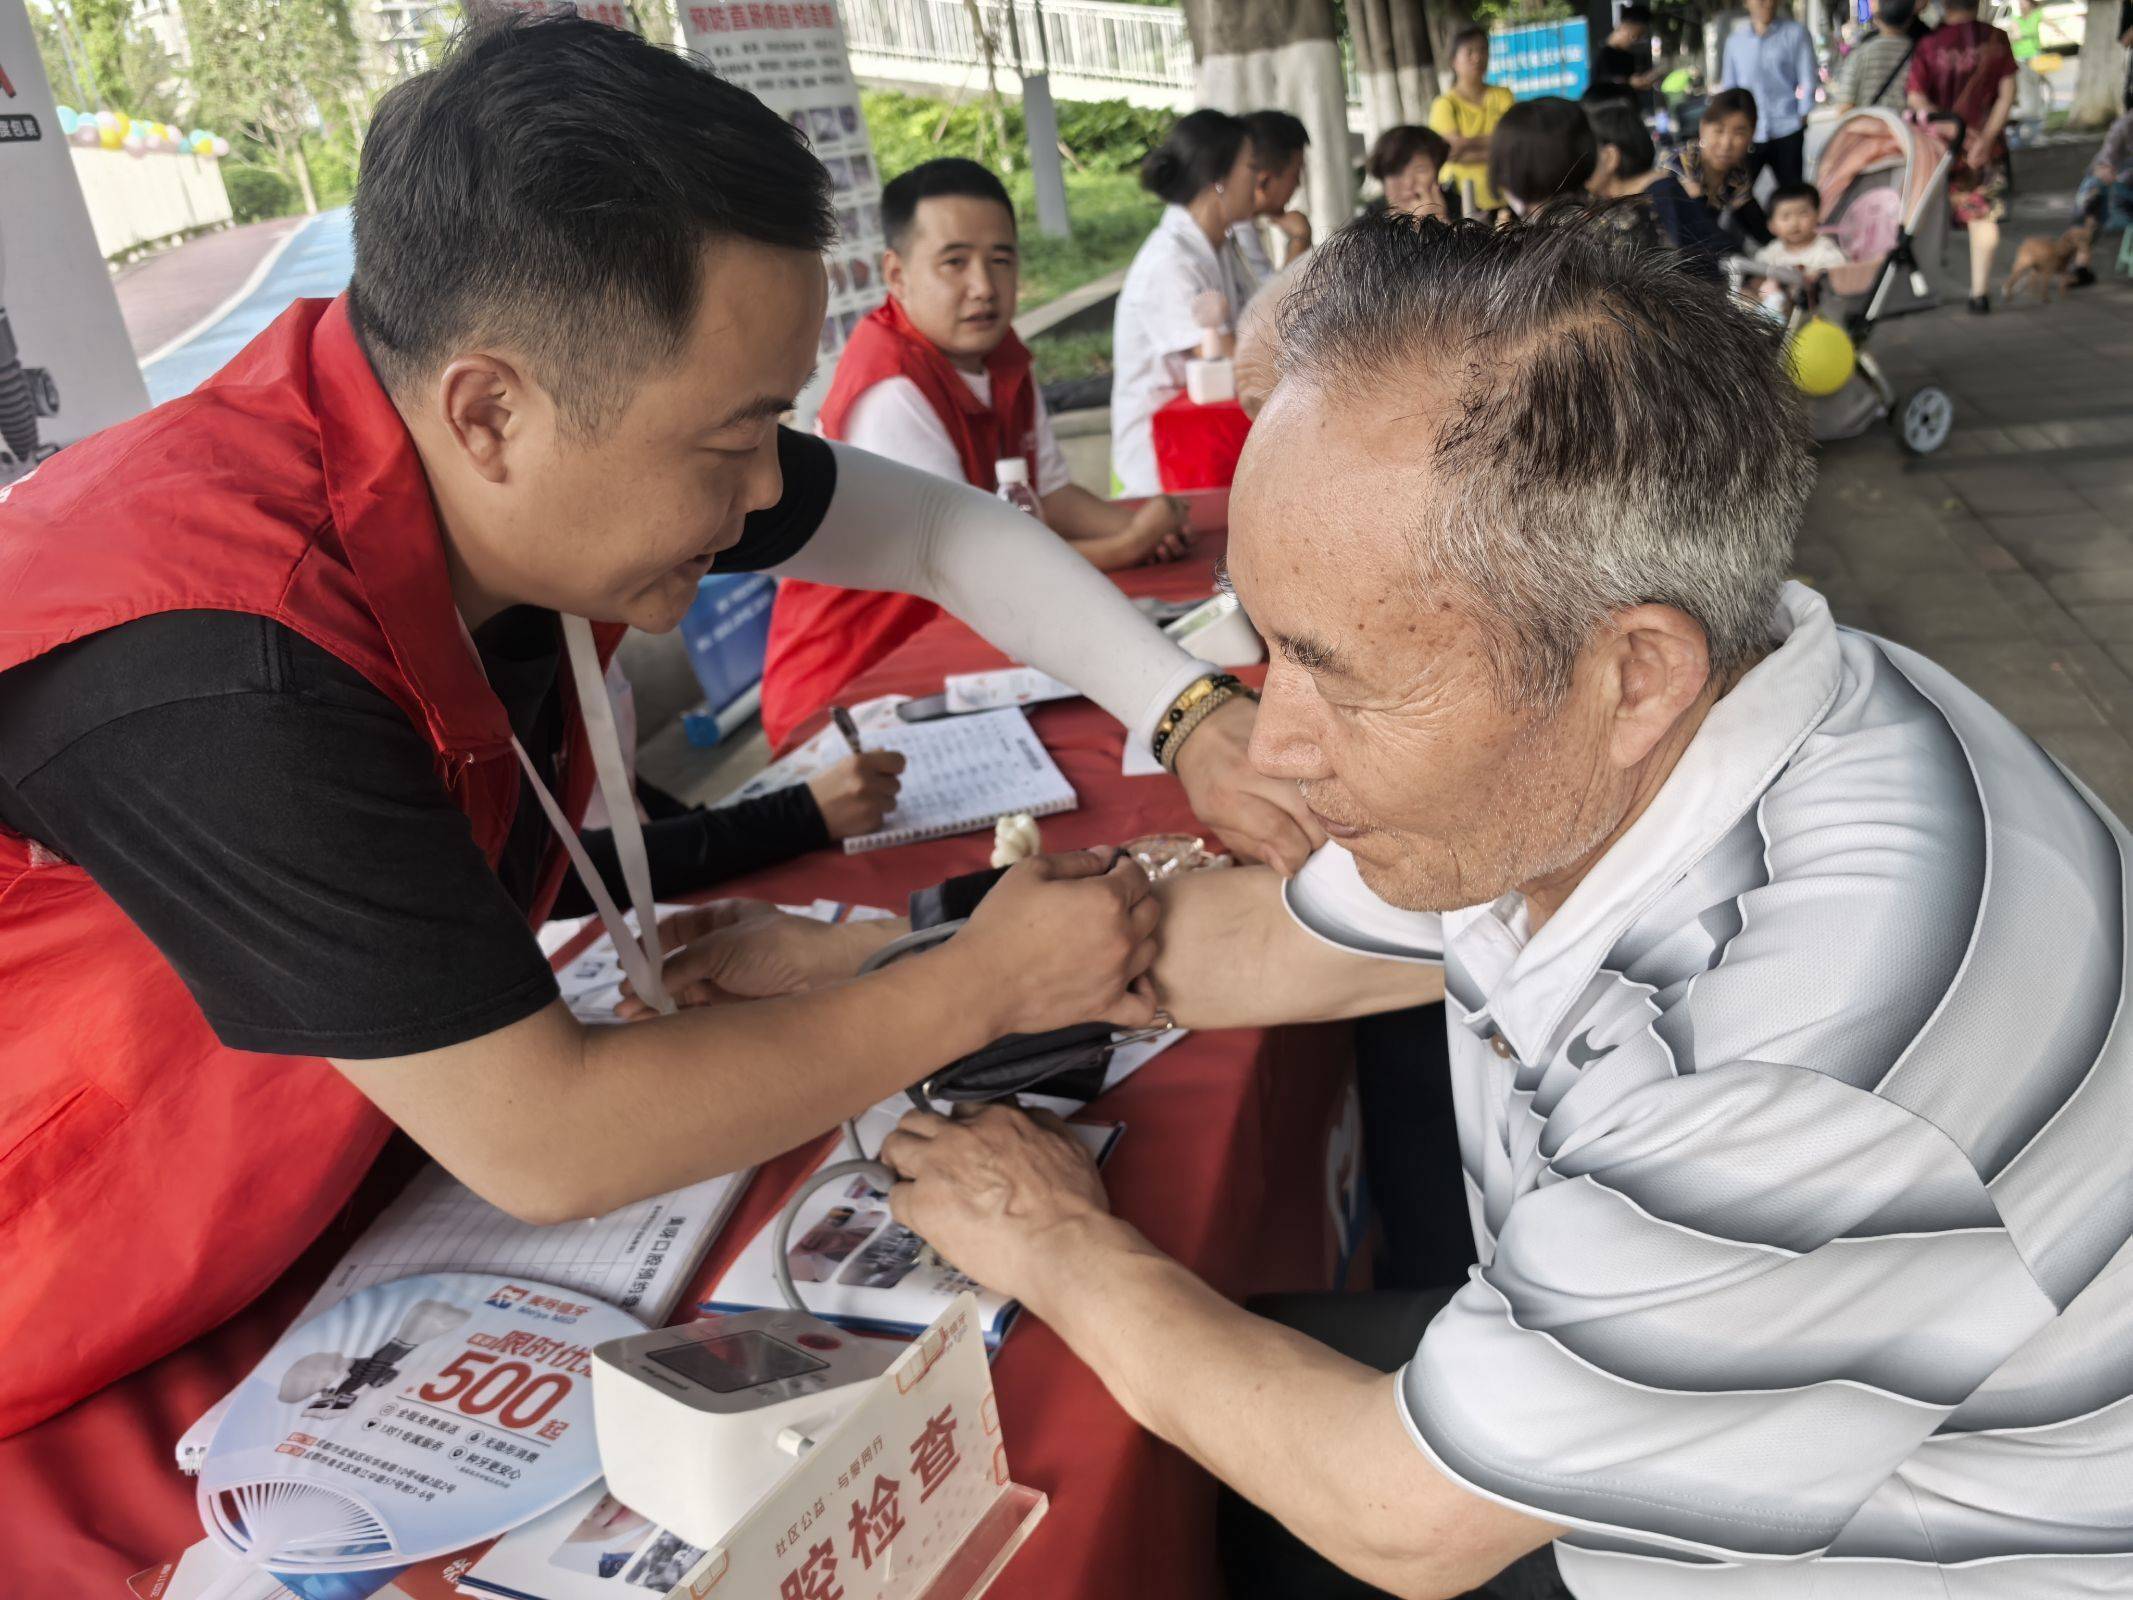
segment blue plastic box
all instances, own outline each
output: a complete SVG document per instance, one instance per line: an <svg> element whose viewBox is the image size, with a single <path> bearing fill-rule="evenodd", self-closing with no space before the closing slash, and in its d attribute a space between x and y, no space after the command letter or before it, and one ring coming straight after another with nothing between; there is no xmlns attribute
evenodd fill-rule
<svg viewBox="0 0 2133 1600"><path fill-rule="evenodd" d="M700 580L698 595L680 625L693 669L712 711L721 710L761 681L776 585L775 579L761 574L711 574Z"/></svg>

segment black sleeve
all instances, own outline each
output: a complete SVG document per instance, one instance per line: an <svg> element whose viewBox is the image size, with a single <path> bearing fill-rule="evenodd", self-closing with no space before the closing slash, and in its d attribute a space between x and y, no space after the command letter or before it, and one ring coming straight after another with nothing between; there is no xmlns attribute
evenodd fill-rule
<svg viewBox="0 0 2133 1600"><path fill-rule="evenodd" d="M773 865L830 843L821 813L805 784L799 784L724 809L701 808L653 819L643 829L654 895L662 900L690 894L748 872ZM627 907L628 895L611 831L590 829L581 835L588 855L619 905ZM575 872L569 874L550 914L557 918L591 915L595 908Z"/></svg>
<svg viewBox="0 0 2133 1600"><path fill-rule="evenodd" d="M826 440L780 426L777 444L785 488L778 504L747 516L741 540L717 556L714 569L721 572L752 572L776 566L797 554L819 528L834 493L836 478L835 458Z"/></svg>
<svg viewBox="0 0 2133 1600"><path fill-rule="evenodd" d="M431 749L397 708L357 676L292 669L287 630L253 616L188 611L124 624L0 676L0 820L65 855L88 872L171 962L224 1044L253 1051L363 1059L412 1054L477 1038L533 1013L556 998L556 984L521 911L513 904L433 770Z"/></svg>

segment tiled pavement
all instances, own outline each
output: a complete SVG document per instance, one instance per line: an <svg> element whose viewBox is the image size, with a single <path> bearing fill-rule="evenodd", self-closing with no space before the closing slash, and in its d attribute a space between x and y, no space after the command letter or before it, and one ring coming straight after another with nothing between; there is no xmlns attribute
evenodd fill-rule
<svg viewBox="0 0 2133 1600"><path fill-rule="evenodd" d="M2023 305L1972 318L1961 304L1966 245L1958 236L1938 277L1949 295L1941 310L1881 325L1870 342L1900 390L1926 380L1940 383L1958 403L1957 430L1942 453L1922 461L1907 458L1883 430L1823 448L1822 474L1799 551L1799 571L1828 596L1839 618L1923 650L1985 695L2084 778L2123 816L2133 820L2133 280L2108 277L2116 236L2098 253L2102 282L2048 306ZM2018 197L2000 250L2002 273L2019 237L2060 229L2087 147L2029 151L2017 157Z"/></svg>

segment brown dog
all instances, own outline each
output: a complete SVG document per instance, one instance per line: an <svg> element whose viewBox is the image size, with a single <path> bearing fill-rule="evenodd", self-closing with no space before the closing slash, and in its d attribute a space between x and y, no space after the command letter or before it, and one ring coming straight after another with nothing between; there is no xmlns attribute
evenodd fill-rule
<svg viewBox="0 0 2133 1600"><path fill-rule="evenodd" d="M2050 300L2055 288L2063 293L2073 272L2077 257L2093 243L2097 230L2096 221L2090 217L2056 238L2036 237L2024 241L2017 250L2012 269L2002 289L2003 303L2011 302L2020 286L2035 285L2040 303Z"/></svg>

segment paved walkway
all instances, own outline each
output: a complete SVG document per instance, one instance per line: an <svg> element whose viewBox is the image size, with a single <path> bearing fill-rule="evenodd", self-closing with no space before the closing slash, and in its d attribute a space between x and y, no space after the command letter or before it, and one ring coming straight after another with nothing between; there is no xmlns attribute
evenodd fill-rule
<svg viewBox="0 0 2133 1600"><path fill-rule="evenodd" d="M2100 283L2044 307L2030 301L1975 318L1962 305L1967 246L1958 235L1936 276L1948 296L1939 311L1883 324L1871 343L1901 389L1928 379L1946 387L1958 404L1957 430L1942 454L1911 461L1886 433L1828 446L1800 554L1800 570L1827 594L1839 617L1927 652L1990 699L2093 786L2124 817L2133 818L2133 280L2107 277L2117 240L2099 254ZM2091 146L2028 151L2017 156L2018 195L1999 254L2002 275L2018 238L2064 229L2072 191Z"/></svg>
<svg viewBox="0 0 2133 1600"><path fill-rule="evenodd" d="M351 218L345 207L303 221L263 277L219 323L163 358L142 367L152 403L158 403L185 394L227 362L297 297L332 297L346 287L353 265ZM243 284L243 273L221 291L225 297ZM197 246L189 244L176 253L178 258ZM126 284L120 283L123 305Z"/></svg>
<svg viewBox="0 0 2133 1600"><path fill-rule="evenodd" d="M124 268L113 281L135 356L144 359L198 325L235 293L272 249L301 225L302 218L277 218L206 234Z"/></svg>

